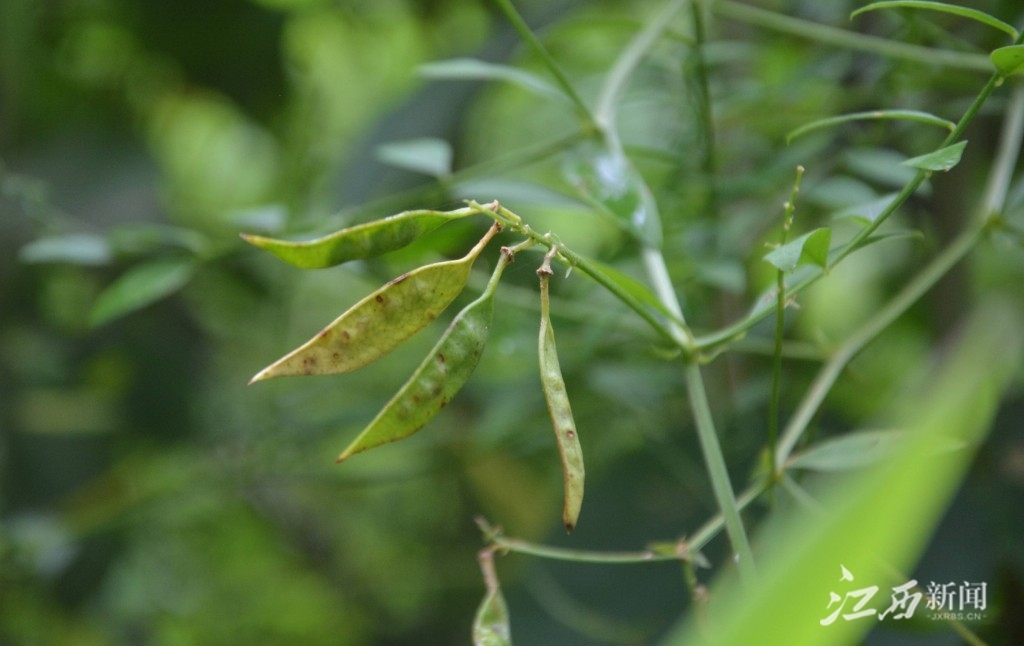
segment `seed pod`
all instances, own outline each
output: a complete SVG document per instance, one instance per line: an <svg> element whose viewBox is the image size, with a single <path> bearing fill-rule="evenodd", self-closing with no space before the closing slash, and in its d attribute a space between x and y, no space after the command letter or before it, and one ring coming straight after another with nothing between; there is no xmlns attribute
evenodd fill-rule
<svg viewBox="0 0 1024 646"><path fill-rule="evenodd" d="M549 265L550 254L537 272L540 279L541 309L541 321L539 337L539 358L541 383L552 421L563 469L564 491L563 521L567 531L571 533L576 525L582 504L584 489L584 467L582 451L558 359L553 329L550 322L549 290L548 285L552 272Z"/></svg>
<svg viewBox="0 0 1024 646"><path fill-rule="evenodd" d="M372 421L338 458L340 462L355 454L382 444L402 439L416 432L432 419L449 402L468 380L475 368L487 342L493 313L494 295L502 272L513 256L507 249L503 249L502 254L486 288L480 297L465 307L455 318L427 356L409 379Z"/></svg>
<svg viewBox="0 0 1024 646"><path fill-rule="evenodd" d="M392 351L435 319L465 287L474 261L499 228L495 224L467 255L461 259L430 264L399 276L357 303L306 343L256 374L249 383L275 377L293 375L334 374L348 372L372 363Z"/></svg>
<svg viewBox="0 0 1024 646"><path fill-rule="evenodd" d="M512 643L509 622L509 612L498 581L493 562L493 549L489 548L481 551L478 556L486 587L486 594L476 613L472 633L474 646L508 646Z"/></svg>
<svg viewBox="0 0 1024 646"><path fill-rule="evenodd" d="M422 210L408 211L393 216L343 229L318 239L301 242L287 241L249 234L240 234L244 240L276 255L287 262L304 269L322 268L336 265L352 260L374 257L406 246L422 235L449 221L472 215L475 211L469 208L448 212Z"/></svg>

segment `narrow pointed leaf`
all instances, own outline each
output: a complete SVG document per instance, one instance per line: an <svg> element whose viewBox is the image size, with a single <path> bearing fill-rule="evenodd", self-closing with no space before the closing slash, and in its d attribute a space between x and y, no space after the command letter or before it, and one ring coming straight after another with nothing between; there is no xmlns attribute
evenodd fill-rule
<svg viewBox="0 0 1024 646"><path fill-rule="evenodd" d="M497 229L493 227L464 258L426 265L396 278L357 303L306 343L256 374L249 383L276 377L294 375L337 374L351 371L370 364L391 352L434 320L465 287L474 261Z"/></svg>
<svg viewBox="0 0 1024 646"><path fill-rule="evenodd" d="M433 79L484 81L502 81L514 84L542 97L564 100L563 94L552 85L539 76L518 68L470 58L457 58L424 64L419 69L422 76Z"/></svg>
<svg viewBox="0 0 1024 646"><path fill-rule="evenodd" d="M585 468L579 438L559 364L553 328L550 321L549 284L550 270L545 266L539 270L541 290L541 323L539 335L539 359L541 383L551 418L562 465L564 489L563 523L570 534L576 526L583 501Z"/></svg>
<svg viewBox="0 0 1024 646"><path fill-rule="evenodd" d="M458 392L468 380L475 369L486 345L493 313L494 297L498 281L510 257L504 251L483 294L460 312L410 378L352 443L337 458L338 463L371 448L408 437L426 425Z"/></svg>
<svg viewBox="0 0 1024 646"><path fill-rule="evenodd" d="M76 233L39 238L23 246L19 251L19 260L26 263L66 263L87 266L105 265L113 259L114 253L108 240L103 236L92 234Z"/></svg>
<svg viewBox="0 0 1024 646"><path fill-rule="evenodd" d="M91 325L99 326L151 304L178 291L191 279L195 269L195 263L188 259L162 259L148 262L137 266L126 272L99 295L90 313L89 320Z"/></svg>
<svg viewBox="0 0 1024 646"><path fill-rule="evenodd" d="M391 166L439 178L450 175L453 154L451 146L448 142L442 139L429 137L389 143L378 146L376 152L377 159L382 162Z"/></svg>
<svg viewBox="0 0 1024 646"><path fill-rule="evenodd" d="M249 234L241 234L242 238L249 243L273 253L283 260L303 269L325 268L353 260L374 257L404 247L423 235L447 222L474 214L470 208L446 212L425 210L408 211L387 218L353 226L314 240L299 242L287 241Z"/></svg>
<svg viewBox="0 0 1024 646"><path fill-rule="evenodd" d="M792 272L799 264L813 264L827 270L828 254L831 238L831 230L827 228L819 228L797 238L765 255L763 259L784 272Z"/></svg>
<svg viewBox="0 0 1024 646"><path fill-rule="evenodd" d="M961 159L963 151L967 145L967 141L962 141L955 144L940 149L924 155L908 159L901 164L927 171L947 171L951 169L959 163Z"/></svg>
<svg viewBox="0 0 1024 646"><path fill-rule="evenodd" d="M614 267L591 259L589 263L592 270L598 272L606 279L615 284L642 304L681 324L675 316L662 302L647 285Z"/></svg>
<svg viewBox="0 0 1024 646"><path fill-rule="evenodd" d="M922 0L889 0L870 4L855 11L850 15L851 19L866 12L880 9L893 8L909 8L930 10L947 13L974 20L1005 32L1013 39L1017 39L1018 33L1014 27L986 13L970 8L938 2Z"/></svg>
<svg viewBox="0 0 1024 646"><path fill-rule="evenodd" d="M832 471L854 469L874 464L887 457L901 437L901 431L886 430L888 431L864 431L852 433L821 442L793 458L789 463L789 467L818 471Z"/></svg>
<svg viewBox="0 0 1024 646"><path fill-rule="evenodd" d="M994 50L991 54L991 59L994 65L1000 74L1004 76L1009 76L1024 73L1024 45L1013 45Z"/></svg>
<svg viewBox="0 0 1024 646"><path fill-rule="evenodd" d="M893 203L897 199L898 194L892 193L867 203L857 205L846 208L834 215L834 219L853 218L860 220L865 224L872 224L880 217L887 212Z"/></svg>
<svg viewBox="0 0 1024 646"><path fill-rule="evenodd" d="M512 646L508 609L495 572L493 562L493 554L491 550L484 550L478 555L486 586L486 594L477 611L473 625L472 632L474 646Z"/></svg>
<svg viewBox="0 0 1024 646"><path fill-rule="evenodd" d="M802 135L815 130L855 121L868 120L907 120L941 127L951 131L955 129L955 123L926 112L911 110L876 110L835 116L814 121L804 125L788 133L785 139L789 142Z"/></svg>

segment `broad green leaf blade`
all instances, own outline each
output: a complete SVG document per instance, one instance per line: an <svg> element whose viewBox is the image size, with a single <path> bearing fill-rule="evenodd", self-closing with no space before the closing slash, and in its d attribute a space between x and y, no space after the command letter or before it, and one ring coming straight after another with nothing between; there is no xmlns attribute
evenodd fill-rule
<svg viewBox="0 0 1024 646"><path fill-rule="evenodd" d="M708 614L670 634L663 643L670 646L708 643L718 646L746 646L763 642L766 632L783 626L787 646L826 646L861 643L863 633L879 623L877 616L848 621L841 618L827 626L821 623L829 614L830 594L876 585L880 587L870 606L880 614L889 606L891 586L904 584L970 464L973 451L934 451L935 440L975 447L981 443L992 422L1003 393L1010 387L1022 356L1019 315L1007 304L988 302L971 316L962 336L933 375L926 395L909 400L901 426L907 428L905 436L891 447L891 457L870 468L852 473L825 491L814 491L818 512L810 515L798 508L778 513L759 538L759 578L753 586L743 586L737 579L725 580L712 590ZM932 616L922 601L913 618ZM854 581L840 581L842 567L852 574Z"/></svg>
<svg viewBox="0 0 1024 646"><path fill-rule="evenodd" d="M472 634L474 646L511 646L512 642L509 621L509 614L506 602L501 591L499 581L495 572L493 562L493 551L486 549L479 553L479 559L486 586L486 594L476 613L473 625Z"/></svg>
<svg viewBox="0 0 1024 646"><path fill-rule="evenodd" d="M105 265L114 258L109 242L102 236L91 234L67 234L41 238L33 241L22 247L19 252L19 260L28 263L68 263L77 265L94 266Z"/></svg>
<svg viewBox="0 0 1024 646"><path fill-rule="evenodd" d="M788 467L818 471L836 471L860 468L879 462L888 456L903 434L899 431L885 430L883 431L864 431L847 434L843 436L818 443L790 460Z"/></svg>
<svg viewBox="0 0 1024 646"><path fill-rule="evenodd" d="M358 302L306 343L256 374L249 383L281 376L346 373L370 364L391 352L434 320L465 287L474 261L498 228L492 227L480 242L462 259L426 265L396 278Z"/></svg>
<svg viewBox="0 0 1024 646"><path fill-rule="evenodd" d="M833 219L854 218L860 220L865 224L870 225L877 221L882 215L886 214L892 205L898 197L898 194L893 193L881 197L873 201L845 208L833 216Z"/></svg>
<svg viewBox="0 0 1024 646"><path fill-rule="evenodd" d="M149 305L178 291L191 279L195 269L195 263L187 259L160 259L136 266L125 273L99 295L90 313L90 325L100 326L120 317Z"/></svg>
<svg viewBox="0 0 1024 646"><path fill-rule="evenodd" d="M923 0L888 0L870 4L854 11L851 15L851 19L866 12L880 9L893 8L910 8L930 10L947 13L974 20L1005 32L1013 39L1017 39L1018 33L1014 27L986 13L970 8L938 2Z"/></svg>
<svg viewBox="0 0 1024 646"><path fill-rule="evenodd" d="M420 66L419 71L425 78L451 80L469 80L502 81L512 83L544 98L553 98L564 101L565 97L558 89L539 76L518 68L470 58L457 58L424 64Z"/></svg>
<svg viewBox="0 0 1024 646"><path fill-rule="evenodd" d="M336 461L341 462L353 455L383 444L406 438L422 428L459 392L474 371L485 348L493 315L494 296L499 279L510 257L503 252L487 287L482 295L463 309L455 318L410 378L352 443L339 456Z"/></svg>
<svg viewBox="0 0 1024 646"><path fill-rule="evenodd" d="M446 212L426 210L407 211L393 216L347 228L317 239L303 242L293 242L249 234L240 234L245 241L270 252L298 267L305 269L323 268L337 265L348 261L373 257L404 247L423 235L450 221L474 214L470 208Z"/></svg>
<svg viewBox="0 0 1024 646"><path fill-rule="evenodd" d="M601 212L606 214L647 247L658 249L662 243L661 224L657 204L648 186L631 162L622 152L587 144L579 148L576 154L569 157L564 168L565 177L582 197Z"/></svg>
<svg viewBox="0 0 1024 646"><path fill-rule="evenodd" d="M379 161L394 167L404 169L438 178L450 176L453 154L451 146L447 141L437 138L420 138L409 140L384 144L377 147L376 156Z"/></svg>
<svg viewBox="0 0 1024 646"><path fill-rule="evenodd" d="M541 322L539 336L539 363L541 384L550 414L562 465L564 490L563 524L570 534L576 526L583 501L585 473L582 451L577 430L559 363L553 328L550 321L549 281L551 273L545 264L540 270Z"/></svg>
<svg viewBox="0 0 1024 646"><path fill-rule="evenodd" d="M947 171L951 169L959 163L968 141L962 141L924 155L905 160L902 164L908 166L928 171Z"/></svg>
<svg viewBox="0 0 1024 646"><path fill-rule="evenodd" d="M795 239L765 255L763 259L784 272L793 272L799 264L812 264L827 269L829 247L831 240L831 230L827 228L818 228Z"/></svg>
<svg viewBox="0 0 1024 646"><path fill-rule="evenodd" d="M1024 73L1024 45L1014 45L994 50L990 56L993 63L1000 74L1004 76L1009 76Z"/></svg>
<svg viewBox="0 0 1024 646"><path fill-rule="evenodd" d="M802 135L815 130L851 122L863 120L907 120L941 127L953 132L955 128L955 123L926 112L911 110L878 110L874 111L860 112L820 119L804 125L790 132L786 136L787 143Z"/></svg>

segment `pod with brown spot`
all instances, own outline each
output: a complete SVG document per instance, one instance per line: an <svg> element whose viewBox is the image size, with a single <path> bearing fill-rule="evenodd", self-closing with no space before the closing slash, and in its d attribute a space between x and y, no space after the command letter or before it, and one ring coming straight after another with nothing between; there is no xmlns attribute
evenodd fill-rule
<svg viewBox="0 0 1024 646"><path fill-rule="evenodd" d="M541 311L541 321L539 337L539 359L541 383L553 425L563 470L564 490L563 523L570 534L577 524L584 493L584 465L582 451L558 359L553 328L550 321L549 280L552 274L549 255L537 272L540 279Z"/></svg>
<svg viewBox="0 0 1024 646"><path fill-rule="evenodd" d="M355 454L383 444L408 437L426 425L457 393L467 381L476 367L486 345L493 313L495 291L503 270L514 256L504 248L490 280L480 297L468 305L457 315L427 356L409 379L371 422L337 459L338 463Z"/></svg>
<svg viewBox="0 0 1024 646"><path fill-rule="evenodd" d="M371 258L406 246L424 234L450 221L471 215L477 212L469 207L448 212L425 210L408 211L382 219L349 227L317 239L298 242L282 240L249 234L240 234L243 239L253 245L261 248L298 267L306 269L325 268L353 260Z"/></svg>
<svg viewBox="0 0 1024 646"><path fill-rule="evenodd" d="M426 265L394 279L353 306L306 343L256 374L249 383L281 376L332 374L345 373L370 364L392 351L434 320L465 287L474 261L499 228L495 224L467 255L460 259Z"/></svg>

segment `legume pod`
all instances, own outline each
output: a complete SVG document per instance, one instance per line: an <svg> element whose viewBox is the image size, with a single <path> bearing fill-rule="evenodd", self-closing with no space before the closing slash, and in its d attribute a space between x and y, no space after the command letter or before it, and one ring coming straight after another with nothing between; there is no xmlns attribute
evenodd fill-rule
<svg viewBox="0 0 1024 646"><path fill-rule="evenodd" d="M249 383L276 377L294 375L335 374L351 371L372 363L392 351L435 319L465 287L474 261L499 228L495 224L467 255L461 259L430 264L399 276L357 303L306 343L256 374Z"/></svg>
<svg viewBox="0 0 1024 646"><path fill-rule="evenodd" d="M552 421L563 469L564 492L563 523L570 534L577 524L584 493L584 465L582 451L558 359L553 329L550 320L550 311L548 283L552 273L547 260L537 272L540 279L541 305L541 322L539 336L539 358L541 383Z"/></svg>
<svg viewBox="0 0 1024 646"><path fill-rule="evenodd" d="M449 402L468 380L475 368L487 342L493 312L494 296L501 274L513 257L509 250L502 248L502 253L486 288L480 297L465 307L455 318L427 356L409 379L354 441L342 452L336 461L340 462L355 454L382 444L405 438L419 430L437 414Z"/></svg>
<svg viewBox="0 0 1024 646"><path fill-rule="evenodd" d="M343 229L318 239L299 242L288 241L249 234L240 234L244 240L276 255L280 258L298 267L308 269L329 267L353 260L374 257L406 246L422 235L449 221L472 215L476 211L467 208L447 212L424 210L407 211L393 216Z"/></svg>

